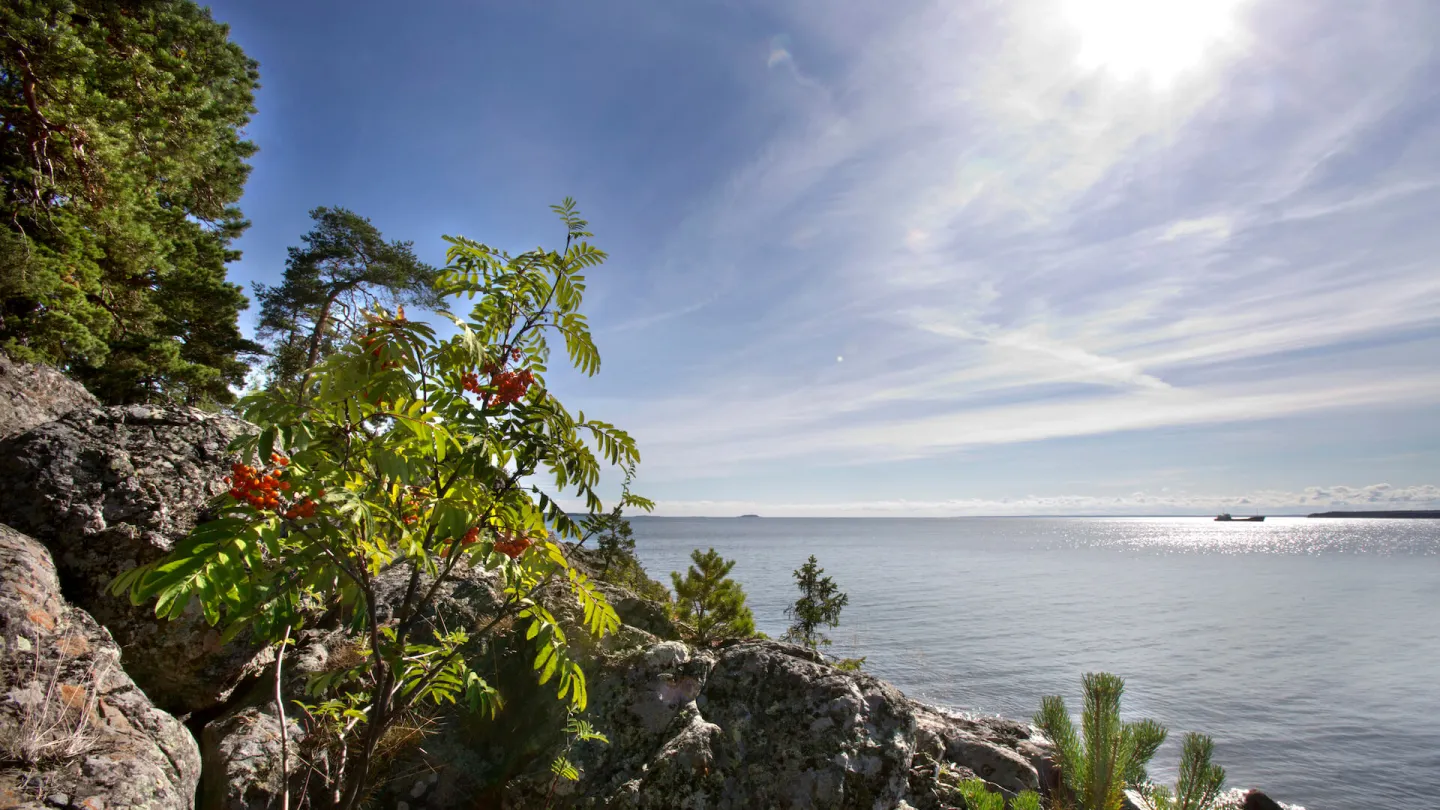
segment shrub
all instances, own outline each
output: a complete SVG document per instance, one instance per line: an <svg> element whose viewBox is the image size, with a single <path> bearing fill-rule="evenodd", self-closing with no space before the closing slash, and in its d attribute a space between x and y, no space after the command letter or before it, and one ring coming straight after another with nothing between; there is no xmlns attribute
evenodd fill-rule
<svg viewBox="0 0 1440 810"><path fill-rule="evenodd" d="M158 616L177 616L196 598L209 622L223 626L227 639L246 629L263 642L278 642L317 616L336 616L358 635L358 654L350 664L312 681L315 704L304 707L333 745L322 775L334 807L351 810L366 797L380 741L421 707L462 701L491 717L503 706L502 696L476 668L489 635L518 621L534 651L539 683L555 683L560 698L581 711L588 701L583 671L569 653L566 632L534 594L549 581L561 581L582 609L586 631L598 637L619 626L614 609L571 564L552 532L585 542L584 529L553 498L562 493L580 497L592 516L606 512L596 491L602 459L625 470L627 483L639 456L632 438L609 424L567 411L544 385L550 333L559 333L571 363L588 376L598 371L600 359L580 310L585 269L600 264L605 255L587 243L585 225L569 200L556 208L568 228L562 251L536 249L513 257L468 239L448 237L447 265L436 281L437 298L464 296L477 302L465 319L449 313L457 334L441 340L429 325L407 321L403 312L370 311L366 329L308 373L299 391L262 391L245 398L241 412L263 429L233 445L247 460L235 466L218 519L199 527L166 558L121 576L114 586L136 600L155 599ZM491 571L503 593L503 604L483 627L447 628L429 609L444 582L470 566ZM385 618L379 603L382 579L401 584ZM649 508L626 488L620 504Z"/></svg>
<svg viewBox="0 0 1440 810"><path fill-rule="evenodd" d="M736 563L724 559L712 548L705 552L696 549L691 553L692 564L683 580L677 571L670 573L676 597L675 608L677 619L693 628L694 638L698 643L707 643L716 639L753 636L756 632L753 616L746 604L746 596L740 585L727 577Z"/></svg>

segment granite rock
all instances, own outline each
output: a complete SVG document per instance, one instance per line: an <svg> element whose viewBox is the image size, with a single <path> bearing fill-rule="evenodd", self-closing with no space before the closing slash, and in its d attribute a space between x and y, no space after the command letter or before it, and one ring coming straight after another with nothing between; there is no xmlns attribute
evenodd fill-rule
<svg viewBox="0 0 1440 810"><path fill-rule="evenodd" d="M205 624L196 606L182 618L165 623L154 618L152 605L132 606L127 597L110 595L107 588L115 575L164 555L204 517L208 502L225 488L222 480L232 460L226 445L250 427L239 419L184 407L128 406L77 410L0 442L0 519L43 543L53 554L65 595L106 627L121 645L125 669L161 708L179 714L215 706L257 665L255 648L243 642L223 643L217 631Z"/></svg>
<svg viewBox="0 0 1440 810"><path fill-rule="evenodd" d="M0 352L0 438L20 433L56 419L73 410L99 407L99 402L82 385L66 377L59 371L48 366L16 362Z"/></svg>
<svg viewBox="0 0 1440 810"><path fill-rule="evenodd" d="M200 754L192 735L176 718L155 707L120 667L120 651L107 632L84 611L69 605L61 596L57 574L49 553L39 542L0 524L0 806L26 808L149 808L155 810L191 808L200 771Z"/></svg>

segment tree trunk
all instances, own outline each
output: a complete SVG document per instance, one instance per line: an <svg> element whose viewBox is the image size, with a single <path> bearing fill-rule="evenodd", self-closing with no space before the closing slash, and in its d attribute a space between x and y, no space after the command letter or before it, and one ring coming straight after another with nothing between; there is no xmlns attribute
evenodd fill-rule
<svg viewBox="0 0 1440 810"><path fill-rule="evenodd" d="M296 392L297 402L303 402L305 394L313 367L318 363L321 338L329 316L329 312L342 291L338 288L332 291L325 301L310 338L306 365L299 382Z"/></svg>
<svg viewBox="0 0 1440 810"><path fill-rule="evenodd" d="M319 360L320 344L324 329L327 323L330 311L341 291L337 288L328 296L317 319L315 327L310 340L306 366L306 377L309 377L309 369L314 367Z"/></svg>

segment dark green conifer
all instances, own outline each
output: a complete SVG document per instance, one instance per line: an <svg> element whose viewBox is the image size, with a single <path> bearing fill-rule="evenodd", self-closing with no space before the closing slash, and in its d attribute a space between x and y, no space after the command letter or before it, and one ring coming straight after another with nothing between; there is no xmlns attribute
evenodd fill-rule
<svg viewBox="0 0 1440 810"><path fill-rule="evenodd" d="M49 363L75 375L105 402L175 401L199 404L233 401L230 389L244 380L247 355L259 349L240 335L236 318L247 302L238 287L227 282L225 265L239 255L228 247L247 225L237 207L255 147L239 135L252 113L258 65L228 40L228 28L191 0L15 0L0 5L0 237L0 349L19 359Z"/></svg>
<svg viewBox="0 0 1440 810"><path fill-rule="evenodd" d="M746 596L740 585L727 577L736 563L724 559L712 548L705 552L695 549L691 555L692 563L683 579L677 571L671 573L676 599L676 612L679 619L694 628L695 640L702 644L716 639L754 636L756 631L753 616L746 604Z"/></svg>
<svg viewBox="0 0 1440 810"><path fill-rule="evenodd" d="M258 333L271 355L266 367L270 385L289 390L300 384L308 370L333 352L363 326L361 312L378 304L391 308L406 305L433 308L437 303L432 289L437 270L417 259L409 241L387 241L370 220L344 208L319 207L309 212L316 225L302 237L303 247L290 247L283 280L277 287L255 286L261 309Z"/></svg>
<svg viewBox="0 0 1440 810"><path fill-rule="evenodd" d="M839 591L831 576L823 576L825 570L819 567L816 556L811 555L803 567L792 572L802 596L785 611L792 621L784 636L785 640L804 645L813 649L831 644L830 639L824 635L820 627L838 627L841 610L848 602L848 595Z"/></svg>
<svg viewBox="0 0 1440 810"><path fill-rule="evenodd" d="M587 530L594 532L601 566L601 577L608 580L613 574L617 573L634 559L635 542L630 522L617 510L592 518L587 524Z"/></svg>

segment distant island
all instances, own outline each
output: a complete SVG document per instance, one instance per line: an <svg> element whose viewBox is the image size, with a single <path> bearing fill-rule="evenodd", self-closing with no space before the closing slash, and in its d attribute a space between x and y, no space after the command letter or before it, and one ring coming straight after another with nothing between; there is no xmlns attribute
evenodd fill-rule
<svg viewBox="0 0 1440 810"><path fill-rule="evenodd" d="M1335 511L1310 514L1309 518L1394 518L1417 519L1440 519L1440 510L1393 510L1389 511Z"/></svg>
<svg viewBox="0 0 1440 810"><path fill-rule="evenodd" d="M739 516L741 518L758 518L761 516L757 514L744 514Z"/></svg>

